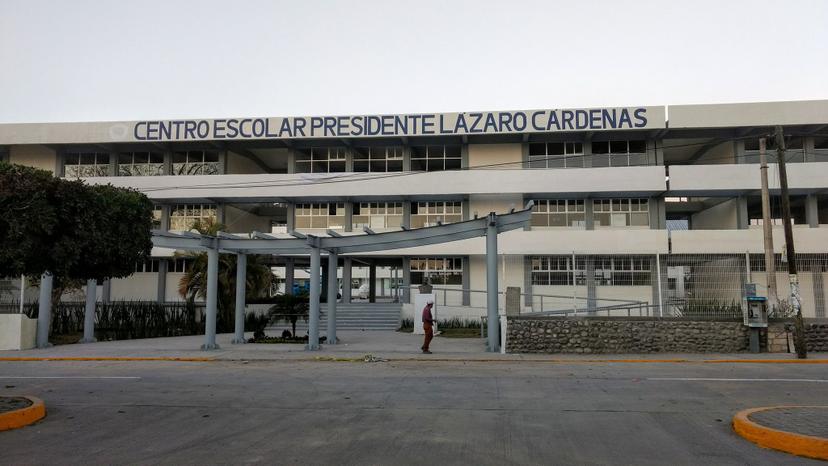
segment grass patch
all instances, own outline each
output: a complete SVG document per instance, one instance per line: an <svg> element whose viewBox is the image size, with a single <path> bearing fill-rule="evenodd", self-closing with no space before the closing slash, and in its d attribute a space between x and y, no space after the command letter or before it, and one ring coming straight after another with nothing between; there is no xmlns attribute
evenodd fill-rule
<svg viewBox="0 0 828 466"><path fill-rule="evenodd" d="M454 338L481 338L480 332L480 328L456 328L440 329L438 324L438 328L440 332L439 337Z"/></svg>

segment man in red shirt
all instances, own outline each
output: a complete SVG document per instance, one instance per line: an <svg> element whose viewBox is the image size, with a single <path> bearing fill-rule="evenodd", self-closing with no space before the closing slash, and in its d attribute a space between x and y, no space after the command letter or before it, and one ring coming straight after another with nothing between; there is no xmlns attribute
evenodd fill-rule
<svg viewBox="0 0 828 466"><path fill-rule="evenodd" d="M422 312L422 318L424 333L425 333L424 342L423 346L421 348L423 353L428 354L432 354L429 348L430 343L433 338L433 324L434 322L431 310L433 306L433 302L428 302L424 308Z"/></svg>

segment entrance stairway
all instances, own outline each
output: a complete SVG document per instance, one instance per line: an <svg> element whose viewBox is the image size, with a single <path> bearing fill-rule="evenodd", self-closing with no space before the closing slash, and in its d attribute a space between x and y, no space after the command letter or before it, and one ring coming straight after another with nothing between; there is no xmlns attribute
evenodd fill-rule
<svg viewBox="0 0 828 466"><path fill-rule="evenodd" d="M399 322L402 309L402 305L398 303L353 303L347 304L337 303L337 330L396 330L399 326ZM324 335L327 328L327 304L321 303L320 334ZM270 334L274 334L276 330L290 329L290 325L281 321L267 328ZM307 332L308 323L300 319L296 325L297 334L301 336Z"/></svg>

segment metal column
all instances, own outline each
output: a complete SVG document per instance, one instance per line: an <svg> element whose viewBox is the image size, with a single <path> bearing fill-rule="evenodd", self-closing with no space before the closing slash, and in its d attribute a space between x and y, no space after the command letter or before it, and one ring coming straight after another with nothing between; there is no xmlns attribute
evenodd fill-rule
<svg viewBox="0 0 828 466"><path fill-rule="evenodd" d="M376 303L376 262L372 260L369 266L369 303Z"/></svg>
<svg viewBox="0 0 828 466"><path fill-rule="evenodd" d="M247 254L237 254L236 285L235 308L235 332L232 344L241 344L245 343L244 332L246 289L246 280L247 258Z"/></svg>
<svg viewBox="0 0 828 466"><path fill-rule="evenodd" d="M310 276L310 294L309 299L310 303L309 316L308 343L305 350L319 350L320 288L320 251L318 247L313 247L311 251L309 272Z"/></svg>
<svg viewBox="0 0 828 466"><path fill-rule="evenodd" d="M328 260L328 266L327 303L328 312L327 323L327 344L336 344L336 315L337 293L337 277L338 255L329 251ZM343 289L345 287L343 283Z"/></svg>
<svg viewBox="0 0 828 466"><path fill-rule="evenodd" d="M342 287L342 303L350 303L352 297L351 295L352 259L346 256L343 260Z"/></svg>
<svg viewBox="0 0 828 466"><path fill-rule="evenodd" d="M487 311L488 343L487 351L492 352L499 352L500 348L498 306L498 286L497 253L497 232L496 217L494 213L490 213L486 236L486 262L487 284Z"/></svg>
<svg viewBox="0 0 828 466"><path fill-rule="evenodd" d="M206 310L205 321L205 342L200 349L204 350L209 350L218 349L219 345L216 342L217 297L219 251L213 247L207 250L208 259L207 282Z"/></svg>
<svg viewBox="0 0 828 466"><path fill-rule="evenodd" d="M285 289L284 294L293 295L295 264L295 260L292 258L286 258L285 267Z"/></svg>
<svg viewBox="0 0 828 466"><path fill-rule="evenodd" d="M79 343L91 343L96 341L94 334L97 287L97 281L93 279L91 280L87 280L86 289L86 295L84 319L83 336Z"/></svg>
<svg viewBox="0 0 828 466"><path fill-rule="evenodd" d="M159 259L159 266L157 280L157 294L156 301L159 303L164 303L166 300L166 281L168 269L169 259Z"/></svg>
<svg viewBox="0 0 828 466"><path fill-rule="evenodd" d="M37 338L36 342L38 348L45 348L52 345L48 342L48 337L50 332L51 310L51 296L53 284L53 277L50 273L46 272L41 277L39 299L39 310L37 328Z"/></svg>

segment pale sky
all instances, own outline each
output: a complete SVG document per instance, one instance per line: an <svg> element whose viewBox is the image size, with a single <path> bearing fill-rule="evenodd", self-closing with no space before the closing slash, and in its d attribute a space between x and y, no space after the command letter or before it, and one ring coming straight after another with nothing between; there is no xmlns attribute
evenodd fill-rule
<svg viewBox="0 0 828 466"><path fill-rule="evenodd" d="M818 99L828 99L828 0L749 1L705 0L681 1L482 1L421 0L408 2L381 0L346 1L138 0L0 0L0 122L86 121L253 116L335 115L549 108Z"/></svg>

